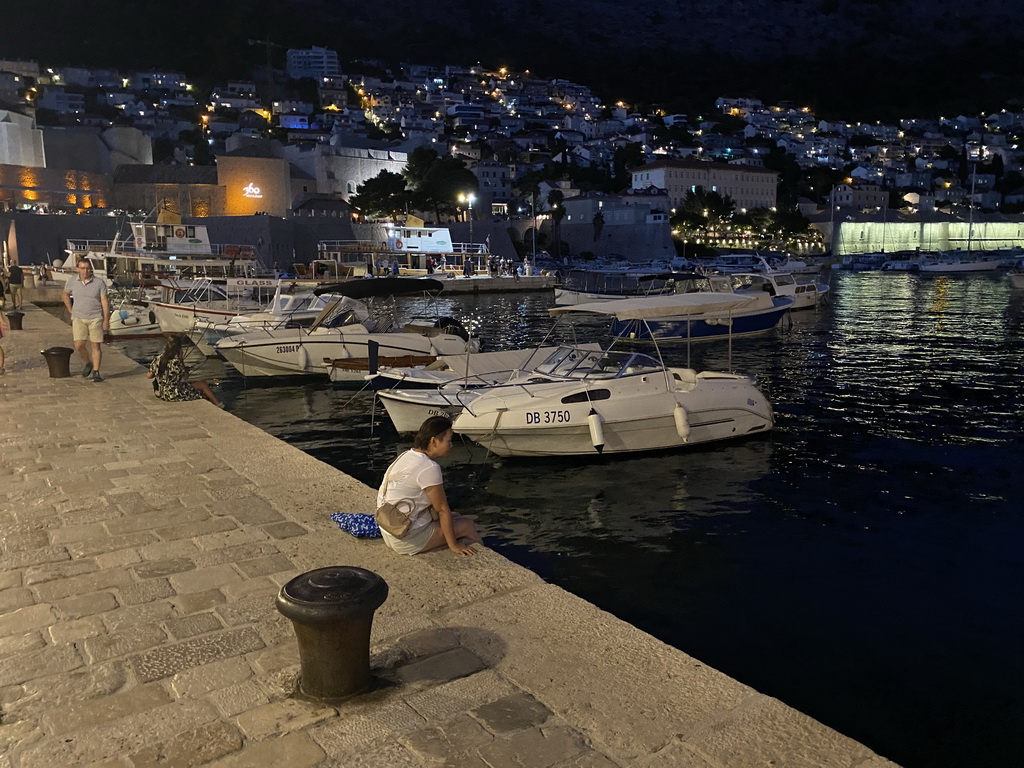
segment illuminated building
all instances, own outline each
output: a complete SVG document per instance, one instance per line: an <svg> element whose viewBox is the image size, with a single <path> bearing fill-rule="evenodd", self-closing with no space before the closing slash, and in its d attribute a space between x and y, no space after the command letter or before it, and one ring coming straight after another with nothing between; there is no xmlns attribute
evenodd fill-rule
<svg viewBox="0 0 1024 768"><path fill-rule="evenodd" d="M669 207L681 207L688 192L694 192L697 187L703 187L706 192L714 192L731 197L738 208L769 208L777 206L777 172L754 166L714 162L670 160L659 160L632 170L632 189L637 190L653 186L667 191L669 198Z"/></svg>

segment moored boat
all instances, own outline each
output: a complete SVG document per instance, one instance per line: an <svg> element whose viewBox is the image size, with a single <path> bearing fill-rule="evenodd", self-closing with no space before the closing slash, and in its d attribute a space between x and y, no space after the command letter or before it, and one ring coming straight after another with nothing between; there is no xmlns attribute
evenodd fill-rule
<svg viewBox="0 0 1024 768"><path fill-rule="evenodd" d="M396 296L426 293L436 295L443 288L439 281L413 278L380 278L355 280L317 289L318 294L334 293L334 298L309 327L254 329L222 339L215 344L216 353L246 376L323 375L335 367L334 380L360 383L376 363L370 359L371 343L375 341L379 364L406 366L431 362L441 355L462 353L479 347L479 340L471 337L457 321L451 318L440 318L432 325L415 323L403 324L397 322L393 300Z"/></svg>
<svg viewBox="0 0 1024 768"><path fill-rule="evenodd" d="M939 254L934 258L921 261L919 268L920 272L932 274L953 274L975 272L985 272L997 270L1001 263L1001 258L987 256L980 254L950 252Z"/></svg>
<svg viewBox="0 0 1024 768"><path fill-rule="evenodd" d="M793 306L794 298L782 296L772 296L763 291L749 292L736 292L716 289L712 292L692 292L625 300L609 304L624 305L621 313L616 315L612 325L612 333L615 338L631 341L703 341L717 339L729 339L766 333L772 330ZM595 311L600 302L575 306L582 311ZM725 280L727 288L731 288L728 276L720 276L716 280ZM556 308L551 312L574 307Z"/></svg>
<svg viewBox="0 0 1024 768"><path fill-rule="evenodd" d="M774 428L774 415L771 405L750 377L666 366L657 358L643 353L615 350L592 352L565 345L526 375L504 385L461 393L463 409L453 419L453 430L477 442L499 456L552 456L625 453L671 449L762 433ZM629 310L628 301L590 304L586 310L576 307L556 308L551 311L591 311L623 319L643 317Z"/></svg>

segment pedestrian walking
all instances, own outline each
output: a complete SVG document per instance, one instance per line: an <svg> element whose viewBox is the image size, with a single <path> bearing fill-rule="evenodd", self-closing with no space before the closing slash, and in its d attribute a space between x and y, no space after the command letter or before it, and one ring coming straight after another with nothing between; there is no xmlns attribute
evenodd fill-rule
<svg viewBox="0 0 1024 768"><path fill-rule="evenodd" d="M106 284L94 275L91 263L85 259L79 259L76 265L77 274L67 280L62 296L63 302L71 316L73 337L75 349L85 363L82 373L82 377L91 377L93 382L103 381L100 371L104 332L109 330L110 310Z"/></svg>

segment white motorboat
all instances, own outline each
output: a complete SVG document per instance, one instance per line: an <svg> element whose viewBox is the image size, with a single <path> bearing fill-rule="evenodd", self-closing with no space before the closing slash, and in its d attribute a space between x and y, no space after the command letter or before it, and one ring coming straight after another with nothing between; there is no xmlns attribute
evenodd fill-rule
<svg viewBox="0 0 1024 768"><path fill-rule="evenodd" d="M394 296L425 293L436 295L444 286L437 280L412 278L378 278L356 280L317 289L318 294L337 294L308 328L259 328L224 338L215 344L216 353L246 376L323 375L333 368L332 379L361 384L371 369L371 342L376 342L379 365L411 365L432 363L438 356L464 353L468 349L479 349L479 339L471 338L458 322L450 318L440 318L432 326L419 324L401 325L395 321Z"/></svg>
<svg viewBox="0 0 1024 768"><path fill-rule="evenodd" d="M454 431L472 439L499 456L556 456L665 450L761 433L774 428L773 408L751 378L739 375L667 367L652 356L636 352L589 352L564 346L528 375L497 387L463 391L453 398L463 407L453 420ZM607 302L588 306L625 318L630 313L618 311L627 302Z"/></svg>
<svg viewBox="0 0 1024 768"><path fill-rule="evenodd" d="M192 342L207 356L216 356L215 344L224 338L255 329L297 328L311 325L333 298L332 294L317 295L313 289L299 289L294 282L286 284L282 281L278 286L273 298L261 311L237 314L225 319L208 319L204 317L196 317L191 335Z"/></svg>
<svg viewBox="0 0 1024 768"><path fill-rule="evenodd" d="M215 323L223 323L241 314L248 314L263 311L266 302L239 294L237 283L255 282L260 284L257 290L274 290L280 281L272 279L250 279L227 278L233 285L219 284L208 278L193 280L164 279L160 281L161 295L159 299L149 300L148 305L163 332L192 334L197 320Z"/></svg>
<svg viewBox="0 0 1024 768"><path fill-rule="evenodd" d="M160 292L153 288L139 289L127 289L114 286L107 292L111 307L109 327L107 335L115 339L134 337L156 336L162 333L154 312L150 308L148 302L156 298Z"/></svg>
<svg viewBox="0 0 1024 768"><path fill-rule="evenodd" d="M730 275L733 291L740 293L766 293L770 296L780 296L793 299L792 310L815 308L827 295L830 289L829 285L810 282L797 281L793 274L770 271L753 273L734 273Z"/></svg>
<svg viewBox="0 0 1024 768"><path fill-rule="evenodd" d="M530 349L469 354L473 370L461 375L453 370L395 369L409 371L414 384L405 379L389 389L378 390L378 394L392 423L398 432L415 432L426 418L437 415L453 418L461 412L466 402L474 398L484 389L529 377L537 366L550 359L561 347L542 346ZM464 368L467 355L438 358L447 365ZM600 344L577 344L574 348L582 353L602 354Z"/></svg>

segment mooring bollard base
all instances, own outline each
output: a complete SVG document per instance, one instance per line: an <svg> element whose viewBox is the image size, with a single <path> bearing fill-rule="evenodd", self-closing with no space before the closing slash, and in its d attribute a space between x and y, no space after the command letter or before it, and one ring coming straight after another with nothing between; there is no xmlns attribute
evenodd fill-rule
<svg viewBox="0 0 1024 768"><path fill-rule="evenodd" d="M298 642L301 668L300 693L316 700L339 701L369 690L372 681L369 666L369 645L374 611L387 599L388 589L386 582L377 574L362 568L347 566L337 566L304 573L283 586L276 601L278 610L292 621Z"/></svg>
<svg viewBox="0 0 1024 768"><path fill-rule="evenodd" d="M63 378L70 377L70 359L75 350L64 347L52 347L40 352L46 360L51 378Z"/></svg>

